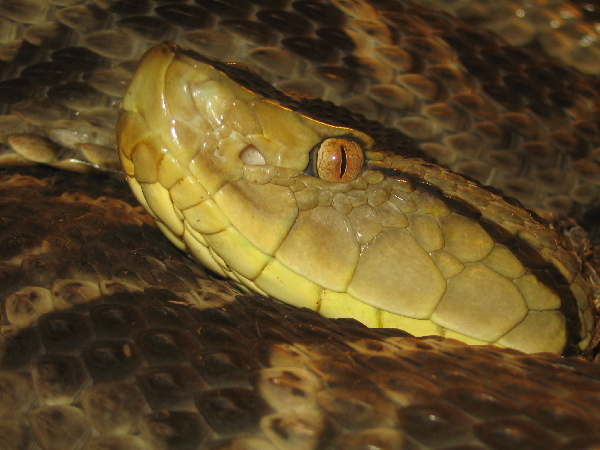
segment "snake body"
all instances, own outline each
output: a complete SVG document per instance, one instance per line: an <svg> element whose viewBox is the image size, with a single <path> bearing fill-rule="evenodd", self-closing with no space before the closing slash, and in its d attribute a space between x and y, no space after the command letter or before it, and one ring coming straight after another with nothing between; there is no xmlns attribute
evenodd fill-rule
<svg viewBox="0 0 600 450"><path fill-rule="evenodd" d="M51 203L65 214L44 228L68 239L36 239L36 232L17 231L19 208L10 208L3 218L7 238L6 279L17 267L28 268L26 279L7 283L3 320L3 439L13 448L349 448L532 447L578 448L595 444L593 403L597 377L594 365L550 356L527 357L520 353L490 348L472 350L451 340L415 339L398 330L371 331L350 320L324 320L310 313L248 297L237 297L194 269L190 273L173 250L153 250L141 257L153 231L129 232L102 234L84 224L102 218L103 228L133 208L117 200L98 201L110 214L88 205L88 198L66 196ZM331 6L313 2L295 2L290 15L269 5L264 13L247 3L204 2L201 7L162 7L156 10L159 20L141 18L148 4L109 4L106 11L120 15L117 31L100 32L110 18L95 6L46 10L37 3L3 2L6 23L38 14L23 33L25 41L5 46L5 74L26 60L29 41L42 35L42 46L60 46L74 38L63 27L82 33L84 46L52 52L53 64L41 64L2 84L5 101L14 105L3 120L9 146L21 155L5 154L4 162L22 162L25 157L49 164L82 169L85 160L112 168L113 161L104 150L114 144L111 121L117 117L110 108L85 108L123 94L129 66L125 57L139 55L149 42L178 34L166 22L182 21L184 29L201 22L203 12L218 31L183 32L181 42L217 57L245 52L252 67L295 97L278 94L257 78L232 76L244 70L211 62L207 67L237 81L255 80L237 92L246 104L258 104L271 118L303 108L300 124L314 133L313 144L335 136L361 145L360 153L373 157L355 173L351 190L372 185L371 198L351 206L377 208L391 197L377 172L395 176L395 191L403 190L418 207L407 212L417 231L431 223L418 201L436 220L451 216L467 223L492 248L476 258L460 241L451 256L465 266L494 267L506 278L506 266L486 258L503 245L534 282L533 292L549 292L557 306L530 307L537 298L520 291L528 310L556 310L564 335L544 350L581 352L591 337L591 291L576 260L562 250L557 235L541 226L537 217L495 191L421 160L410 159L405 177L397 176L407 159L385 153L396 144L422 158L423 150L465 169L506 162L501 172L470 171L523 194L525 204L578 213L597 203L594 154L597 139L594 116L598 101L593 79L524 52L515 52L491 35L477 34L479 42L466 42L464 25L406 3L339 2ZM172 192L176 209L164 200L166 189L189 193L194 178L161 169L167 157L181 169L186 147L177 158L152 150L162 123L147 108L161 89L139 75L125 103L121 129L147 121L151 128L137 127L143 136L120 137L126 172L134 189L172 240L182 246L176 222L202 201ZM249 183L287 187L300 176L306 188L300 205L314 223L314 210L332 205L313 192L323 186L303 181L310 145L298 167L283 155L276 175L256 167L241 178L220 182L216 170L206 192L211 202L223 185ZM386 104L386 120L400 129L377 135L378 126L355 116L322 118L329 105L301 100L307 94L323 94L378 117ZM240 284L253 287L252 266L215 252L202 260L219 273L234 273ZM35 189L57 191L59 175L44 179L8 177L2 183L26 187L23 197ZM45 86L59 64L67 64L47 99L29 98L31 86ZM137 263L96 241L109 238L140 256ZM318 39L309 36L313 28L287 28L300 13L317 23ZM252 15L284 35L283 50L273 46L278 37L247 19ZM526 90L541 77L554 82L516 98L506 88ZM124 61L108 69L88 51ZM487 152L483 165L465 163L465 154ZM439 223L450 250L457 228ZM258 145L244 155L244 164L266 155ZM272 125L261 142L285 133L284 126ZM241 234L260 250L268 246L261 236ZM553 181L533 187L522 182L525 175ZM223 29L244 39L242 46L230 46ZM423 248L432 245L432 237L415 234L413 241ZM496 67L474 64L483 55L493 55ZM222 230L217 228L186 241L188 246ZM106 332L106 321L118 324L119 337ZM140 212L127 226L139 226L147 221ZM121 54L109 43L127 38ZM82 75L97 91L87 89L76 79ZM81 255L74 268L66 262L72 254ZM543 406L532 399L543 395L552 400ZM392 74L381 65L380 56L393 65ZM487 207L501 218L495 222L485 215ZM203 212L193 217L210 222L215 218ZM139 101L140 86L153 94ZM52 12L61 24L42 21ZM526 380L528 387L516 389L515 380ZM547 325L519 333L531 336ZM183 59L207 62L188 53ZM7 194L5 205L14 203L14 194ZM558 184L552 176L568 173ZM375 299L377 309L391 309ZM357 236L373 233L367 226ZM265 101L252 96L267 93ZM492 372L498 376L486 387Z"/></svg>

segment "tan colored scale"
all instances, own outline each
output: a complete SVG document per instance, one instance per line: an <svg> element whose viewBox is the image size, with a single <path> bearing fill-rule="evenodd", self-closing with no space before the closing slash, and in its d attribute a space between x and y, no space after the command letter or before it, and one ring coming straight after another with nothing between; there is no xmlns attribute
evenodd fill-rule
<svg viewBox="0 0 600 450"><path fill-rule="evenodd" d="M583 325L576 343L582 351L589 341L592 324L590 298L575 262L559 246L556 234L533 221L528 212L505 202L501 197L444 168L375 150L373 138L356 130L333 126L298 114L243 87L206 62L182 54L174 44L162 44L147 53L123 101L118 130L121 159L133 190L175 244L218 273L232 278L243 288L272 296L284 302L317 310L329 317L353 317L373 327L400 326L417 335L437 334L474 343L491 343L532 351L562 352L567 344L566 318L559 309L563 301L504 245L494 240L479 221L453 211L436 192L422 189L412 179L420 178L480 211L485 218L508 230L537 249L572 285ZM360 146L344 154L323 150L332 160L322 178L334 176L335 182L305 173L314 157L310 152L324 142ZM367 156L364 168L355 173L350 158Z"/></svg>

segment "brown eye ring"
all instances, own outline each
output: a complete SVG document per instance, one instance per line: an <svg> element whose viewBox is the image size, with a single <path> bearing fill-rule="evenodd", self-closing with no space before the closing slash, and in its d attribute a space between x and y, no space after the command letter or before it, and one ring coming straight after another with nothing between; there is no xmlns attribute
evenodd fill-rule
<svg viewBox="0 0 600 450"><path fill-rule="evenodd" d="M314 172L320 178L326 181L337 182L345 182L353 180L361 173L364 163L364 153L360 144L352 139L341 137L335 137L324 140L313 149Z"/></svg>

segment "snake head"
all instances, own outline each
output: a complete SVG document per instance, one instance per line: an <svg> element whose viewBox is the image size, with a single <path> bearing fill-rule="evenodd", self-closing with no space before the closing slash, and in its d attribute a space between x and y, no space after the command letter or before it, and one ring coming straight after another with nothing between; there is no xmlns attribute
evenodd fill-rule
<svg viewBox="0 0 600 450"><path fill-rule="evenodd" d="M557 234L540 223L536 216L500 193L424 159L406 136L324 101L292 98L278 91L247 68L214 61L165 42L146 53L123 100L118 127L118 142L122 164L134 193L173 243L219 275L233 279L240 287L297 306L313 309L328 317L353 317L373 327L399 327L417 335L437 334L476 344L494 344L529 351L571 352L583 350L589 342L593 323L590 290L579 270L577 260L561 247Z"/></svg>

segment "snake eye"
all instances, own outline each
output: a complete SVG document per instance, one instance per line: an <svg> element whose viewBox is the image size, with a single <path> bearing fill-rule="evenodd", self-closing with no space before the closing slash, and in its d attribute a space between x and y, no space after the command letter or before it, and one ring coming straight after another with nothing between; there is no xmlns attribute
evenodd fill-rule
<svg viewBox="0 0 600 450"><path fill-rule="evenodd" d="M323 141L313 149L314 170L317 176L325 181L338 182L343 182L350 181L357 177L361 172L364 164L364 154L360 145L356 142L352 140L344 138L328 138Z"/></svg>

